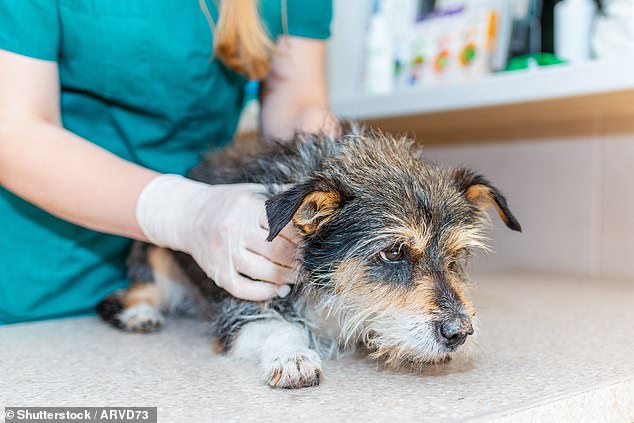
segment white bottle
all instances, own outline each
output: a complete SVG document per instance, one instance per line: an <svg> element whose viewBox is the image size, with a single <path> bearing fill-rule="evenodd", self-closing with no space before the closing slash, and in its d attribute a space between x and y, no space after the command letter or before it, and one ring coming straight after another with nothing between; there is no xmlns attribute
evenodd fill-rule
<svg viewBox="0 0 634 423"><path fill-rule="evenodd" d="M593 37L593 52L599 58L615 58L630 57L634 56L634 2L631 0L604 0L604 13L598 16L596 22Z"/></svg>
<svg viewBox="0 0 634 423"><path fill-rule="evenodd" d="M588 60L591 56L591 38L592 26L596 13L596 5L594 0L565 0L555 5L555 53L559 58L573 63Z"/></svg>
<svg viewBox="0 0 634 423"><path fill-rule="evenodd" d="M375 0L374 11L371 17L370 24L367 34L366 45L365 90L367 94L376 95L390 94L394 89L394 59L393 46L387 18L381 0Z"/></svg>

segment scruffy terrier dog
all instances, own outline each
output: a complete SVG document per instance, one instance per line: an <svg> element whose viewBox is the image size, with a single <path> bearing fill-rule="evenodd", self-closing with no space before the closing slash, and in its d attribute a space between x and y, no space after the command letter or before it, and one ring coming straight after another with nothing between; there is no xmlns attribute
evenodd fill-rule
<svg viewBox="0 0 634 423"><path fill-rule="evenodd" d="M362 346L370 356L391 367L406 365L415 367L448 359L474 332L474 311L466 295L467 277L463 268L471 250L485 247L483 233L487 223L485 208L492 204L510 230L522 230L502 194L483 177L465 169L445 169L423 159L420 148L411 141L374 133L352 132L340 137L298 136L293 142L261 146L258 152L230 149L208 158L189 175L194 179L212 184L252 182L268 186L266 206L271 241L291 220L303 235L299 250L300 278L289 296L259 303L236 299L210 281L190 256L141 243L135 244L129 263L130 287L105 299L97 308L103 319L120 328L131 331L148 332L159 328L163 321L162 312L201 313L210 319L216 349L236 356L254 358L261 367L264 379L270 386L294 388L318 385L322 372L321 357Z"/></svg>

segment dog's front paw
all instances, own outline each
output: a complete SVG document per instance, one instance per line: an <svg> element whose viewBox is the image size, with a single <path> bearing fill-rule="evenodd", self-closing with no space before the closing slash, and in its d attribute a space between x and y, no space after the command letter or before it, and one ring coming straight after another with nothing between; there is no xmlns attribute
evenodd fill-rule
<svg viewBox="0 0 634 423"><path fill-rule="evenodd" d="M306 349L307 350L277 354L267 363L264 377L267 384L273 387L288 388L294 389L319 385L322 375L321 364L321 360L318 354L314 351Z"/></svg>
<svg viewBox="0 0 634 423"><path fill-rule="evenodd" d="M154 307L148 304L141 303L125 309L115 317L117 318L119 327L128 331L146 333L153 332L161 328L164 323L164 318L160 312Z"/></svg>

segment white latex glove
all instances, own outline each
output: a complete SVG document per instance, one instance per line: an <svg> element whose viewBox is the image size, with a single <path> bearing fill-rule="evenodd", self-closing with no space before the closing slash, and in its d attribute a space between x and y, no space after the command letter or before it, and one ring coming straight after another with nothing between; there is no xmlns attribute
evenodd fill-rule
<svg viewBox="0 0 634 423"><path fill-rule="evenodd" d="M210 185L193 181L177 175L161 175L153 180L145 187L138 200L136 213L139 225L149 240L156 245L188 253L215 283L236 297L254 301L262 301L277 295L284 297L290 292L290 284L295 283L296 275L294 270L297 235L289 225L271 242L266 241L268 229L261 184Z"/></svg>

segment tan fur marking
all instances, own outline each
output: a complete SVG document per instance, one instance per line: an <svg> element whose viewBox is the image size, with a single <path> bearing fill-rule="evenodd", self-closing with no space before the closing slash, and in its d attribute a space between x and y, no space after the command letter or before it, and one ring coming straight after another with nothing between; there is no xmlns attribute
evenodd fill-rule
<svg viewBox="0 0 634 423"><path fill-rule="evenodd" d="M396 309L418 312L424 310L428 312L436 310L437 306L434 300L430 282L426 280L417 281L415 289L407 289L386 284L376 285L368 282L365 273L360 265L354 261L340 264L335 275L335 291L338 295L347 296L353 303L362 303L364 309L380 312L385 310Z"/></svg>
<svg viewBox="0 0 634 423"><path fill-rule="evenodd" d="M429 241L429 235L425 227L419 227L410 226L398 228L394 233L394 236L400 239L402 239L408 248L414 255L416 257L424 254L427 248Z"/></svg>
<svg viewBox="0 0 634 423"><path fill-rule="evenodd" d="M465 294L464 286L459 279L450 277L448 279L450 285L458 299L462 305L464 309L467 314L472 314L472 304L469 300Z"/></svg>
<svg viewBox="0 0 634 423"><path fill-rule="evenodd" d="M282 370L280 369L275 369L275 370L271 376L269 382L269 384L274 386L278 384L280 381L282 377Z"/></svg>
<svg viewBox="0 0 634 423"><path fill-rule="evenodd" d="M484 185L477 184L471 186L467 189L465 194L468 200L473 202L477 204L482 207L488 206L491 201L490 189Z"/></svg>
<svg viewBox="0 0 634 423"><path fill-rule="evenodd" d="M334 289L337 294L348 298L355 303L362 303L365 309L378 311L396 309L418 313L422 311L433 312L439 310L434 297L433 281L425 278L414 281L415 288L411 289L385 284L377 285L369 283L361 264L351 260L340 264L335 272L334 278L335 284ZM471 305L465 296L463 284L457 279L450 277L448 281L466 310L471 310Z"/></svg>
<svg viewBox="0 0 634 423"><path fill-rule="evenodd" d="M132 284L127 291L123 299L123 303L126 308L128 308L138 304L148 304L156 307L158 305L160 293L157 286L153 283L146 283L138 282Z"/></svg>
<svg viewBox="0 0 634 423"><path fill-rule="evenodd" d="M509 221L508 217L501 208L500 208L496 202L492 202L498 214L507 227L509 225Z"/></svg>
<svg viewBox="0 0 634 423"><path fill-rule="evenodd" d="M150 247L148 254L148 260L153 272L159 273L176 280L182 278L179 268L171 254L167 250L157 247Z"/></svg>
<svg viewBox="0 0 634 423"><path fill-rule="evenodd" d="M466 194L467 199L475 203L480 207L484 209L492 205L496 210L498 214L505 224L508 225L509 224L509 220L505 213L493 199L490 188L480 184L475 185L471 186L467 189Z"/></svg>
<svg viewBox="0 0 634 423"><path fill-rule="evenodd" d="M339 207L341 199L338 193L319 191L311 193L305 197L297 211L293 217L293 223L301 229L304 233L309 234L313 233L317 230L319 226L328 221Z"/></svg>
<svg viewBox="0 0 634 423"><path fill-rule="evenodd" d="M444 247L455 257L457 257L463 249L481 249L485 251L489 250L487 243L488 240L479 227L475 226L474 227L465 229L451 231L444 239Z"/></svg>
<svg viewBox="0 0 634 423"><path fill-rule="evenodd" d="M224 352L224 344L218 339L214 339L211 346L214 353L219 354Z"/></svg>

